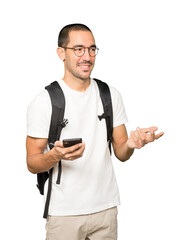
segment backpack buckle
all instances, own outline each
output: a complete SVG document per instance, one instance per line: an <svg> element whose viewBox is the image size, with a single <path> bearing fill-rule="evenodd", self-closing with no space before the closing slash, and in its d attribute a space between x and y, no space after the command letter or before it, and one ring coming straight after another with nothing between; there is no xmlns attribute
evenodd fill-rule
<svg viewBox="0 0 184 240"><path fill-rule="evenodd" d="M100 121L104 118L105 119L109 117L107 114L103 113L102 115L98 115L98 117Z"/></svg>
<svg viewBox="0 0 184 240"><path fill-rule="evenodd" d="M68 119L63 119L63 121L58 121L58 125L62 127L62 128L66 127L66 126L68 123L69 122Z"/></svg>

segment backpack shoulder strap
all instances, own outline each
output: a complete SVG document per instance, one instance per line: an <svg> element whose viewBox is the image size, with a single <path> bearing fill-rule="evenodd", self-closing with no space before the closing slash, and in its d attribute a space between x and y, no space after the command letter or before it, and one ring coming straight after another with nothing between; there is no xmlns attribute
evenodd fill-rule
<svg viewBox="0 0 184 240"><path fill-rule="evenodd" d="M99 89L100 95L101 98L104 111L104 113L100 116L98 116L101 121L104 117L106 121L107 133L107 140L109 143L109 149L111 154L111 145L113 137L112 138L113 130L113 113L112 102L110 90L109 86L104 82L100 80L94 78L97 84Z"/></svg>
<svg viewBox="0 0 184 240"><path fill-rule="evenodd" d="M45 88L48 92L50 96L52 107L52 113L51 117L50 128L49 132L48 141L50 149L52 149L54 145L55 141L59 140L60 135L60 131L58 130L62 129L64 122L63 122L65 107L65 99L64 94L58 82L56 81L45 87Z"/></svg>
<svg viewBox="0 0 184 240"><path fill-rule="evenodd" d="M60 138L61 132L64 127L68 124L68 120L66 119L64 119L65 105L65 97L62 89L57 81L54 81L49 85L45 87L49 94L51 99L52 108L52 112L50 126L49 134L48 138L48 142L50 149L52 149L54 145L55 141L59 140ZM59 184L60 184L61 172L61 161L59 162L58 171L58 175L56 183Z"/></svg>
<svg viewBox="0 0 184 240"><path fill-rule="evenodd" d="M45 87L45 88L48 92L50 97L52 106L52 110L48 140L49 147L51 150L54 146L55 141L59 140L62 129L63 128L65 127L68 122L68 120L64 119L65 105L65 99L64 94L58 82L56 81ZM49 178L48 183L48 189L45 206L44 214L44 218L47 218L51 194L52 186L52 175L53 169L50 169L49 174L48 172L40 173L37 174L38 183L37 187L39 188L41 194L44 194L44 185L47 179ZM60 184L61 172L61 162L60 160L58 168L58 173L57 184Z"/></svg>

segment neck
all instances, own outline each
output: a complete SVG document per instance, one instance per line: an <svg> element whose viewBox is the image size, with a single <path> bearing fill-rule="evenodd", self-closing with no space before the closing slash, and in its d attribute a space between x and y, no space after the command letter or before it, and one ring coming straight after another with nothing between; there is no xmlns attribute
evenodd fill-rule
<svg viewBox="0 0 184 240"><path fill-rule="evenodd" d="M89 87L90 83L90 78L86 79L82 79L70 76L71 77L67 77L66 74L63 79L63 80L71 89L82 92L86 90Z"/></svg>

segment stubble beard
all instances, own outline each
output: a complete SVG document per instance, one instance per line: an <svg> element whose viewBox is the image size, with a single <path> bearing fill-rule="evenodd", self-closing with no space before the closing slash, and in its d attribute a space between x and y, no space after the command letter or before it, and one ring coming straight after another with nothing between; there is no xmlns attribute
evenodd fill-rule
<svg viewBox="0 0 184 240"><path fill-rule="evenodd" d="M81 79L79 80L85 81L89 80L91 73L93 69L94 68L90 69L90 71L86 70L87 71L83 70L84 74L85 73L89 72L88 76L86 76L86 77L81 74L78 72L77 73L77 69L79 65L78 63L76 66L76 71L72 69L74 68L70 68L70 66L67 66L67 68L70 73L71 74L76 78ZM93 66L92 62L91 64L90 62L91 66Z"/></svg>

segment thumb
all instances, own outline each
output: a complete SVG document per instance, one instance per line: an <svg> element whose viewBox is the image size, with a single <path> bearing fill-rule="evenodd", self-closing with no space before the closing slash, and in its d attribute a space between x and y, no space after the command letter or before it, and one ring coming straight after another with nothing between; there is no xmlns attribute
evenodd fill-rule
<svg viewBox="0 0 184 240"><path fill-rule="evenodd" d="M54 147L65 147L63 145L63 141L56 141L54 145Z"/></svg>
<svg viewBox="0 0 184 240"><path fill-rule="evenodd" d="M158 139L164 135L164 132L162 132L160 133L156 135L155 134L155 139Z"/></svg>

